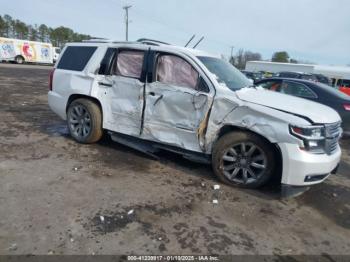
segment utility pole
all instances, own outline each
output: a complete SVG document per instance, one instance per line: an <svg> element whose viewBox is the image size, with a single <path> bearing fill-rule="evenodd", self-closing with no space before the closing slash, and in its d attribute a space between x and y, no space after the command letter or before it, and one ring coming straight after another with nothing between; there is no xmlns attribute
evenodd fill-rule
<svg viewBox="0 0 350 262"><path fill-rule="evenodd" d="M234 46L229 47L231 48L231 55L230 60L233 56L233 52Z"/></svg>
<svg viewBox="0 0 350 262"><path fill-rule="evenodd" d="M233 53L234 46L229 47L231 48L231 55L229 61L230 63L234 64Z"/></svg>
<svg viewBox="0 0 350 262"><path fill-rule="evenodd" d="M124 9L126 13L125 14L126 33L126 41L128 41L128 35L129 19L129 14L128 10L129 11L128 9L132 7L132 5L127 5L123 6L123 8Z"/></svg>

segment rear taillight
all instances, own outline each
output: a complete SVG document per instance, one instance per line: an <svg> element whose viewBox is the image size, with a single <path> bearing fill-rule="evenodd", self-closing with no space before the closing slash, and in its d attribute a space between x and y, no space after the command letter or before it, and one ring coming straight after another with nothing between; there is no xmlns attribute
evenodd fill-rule
<svg viewBox="0 0 350 262"><path fill-rule="evenodd" d="M49 90L52 91L53 82L53 78L55 69L54 69L50 72L49 79Z"/></svg>
<svg viewBox="0 0 350 262"><path fill-rule="evenodd" d="M350 111L350 104L345 104L343 105L345 110L348 111Z"/></svg>

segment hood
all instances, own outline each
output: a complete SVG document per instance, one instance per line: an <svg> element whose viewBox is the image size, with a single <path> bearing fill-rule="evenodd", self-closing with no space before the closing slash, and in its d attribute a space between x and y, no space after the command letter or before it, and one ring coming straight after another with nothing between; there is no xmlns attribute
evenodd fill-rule
<svg viewBox="0 0 350 262"><path fill-rule="evenodd" d="M261 105L296 115L308 118L314 123L323 124L330 123L334 123L340 121L341 119L338 113L330 107L314 102L301 98L296 97L267 90L262 89L248 88L243 88L243 89L236 91L238 98L245 101Z"/></svg>

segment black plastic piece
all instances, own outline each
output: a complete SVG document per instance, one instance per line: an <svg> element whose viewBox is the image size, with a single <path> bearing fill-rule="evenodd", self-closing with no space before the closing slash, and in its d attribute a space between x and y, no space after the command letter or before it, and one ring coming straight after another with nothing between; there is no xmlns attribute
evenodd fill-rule
<svg viewBox="0 0 350 262"><path fill-rule="evenodd" d="M110 75L111 73L111 71L112 63L115 57L117 50L116 48L108 48L104 57L101 62L100 68L98 74L103 75Z"/></svg>
<svg viewBox="0 0 350 262"><path fill-rule="evenodd" d="M286 199L296 197L302 194L306 191L310 189L310 187L306 186L294 186L290 185L282 184L281 193L281 198Z"/></svg>

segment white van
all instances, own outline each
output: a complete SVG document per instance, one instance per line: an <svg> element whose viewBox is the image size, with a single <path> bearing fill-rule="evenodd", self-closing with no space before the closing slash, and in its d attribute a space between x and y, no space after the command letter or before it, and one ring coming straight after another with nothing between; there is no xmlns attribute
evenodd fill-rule
<svg viewBox="0 0 350 262"><path fill-rule="evenodd" d="M16 62L17 64L28 63L32 63L53 64L58 58L60 49L52 46L52 44L48 43L39 42L23 40L6 38L0 37L0 61L12 62Z"/></svg>

